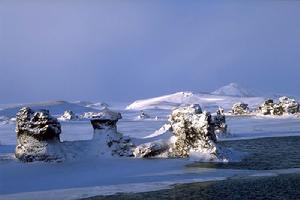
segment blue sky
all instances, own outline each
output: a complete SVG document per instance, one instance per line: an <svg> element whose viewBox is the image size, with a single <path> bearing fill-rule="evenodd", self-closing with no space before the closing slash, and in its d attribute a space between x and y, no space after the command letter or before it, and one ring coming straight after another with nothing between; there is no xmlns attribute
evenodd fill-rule
<svg viewBox="0 0 300 200"><path fill-rule="evenodd" d="M0 0L0 103L42 101L55 99L105 101L129 101L185 90L198 92L211 91L230 82L235 82L244 87L267 93L283 93L300 96L300 1L207 1L149 1L125 0L113 1L28 1Z"/></svg>

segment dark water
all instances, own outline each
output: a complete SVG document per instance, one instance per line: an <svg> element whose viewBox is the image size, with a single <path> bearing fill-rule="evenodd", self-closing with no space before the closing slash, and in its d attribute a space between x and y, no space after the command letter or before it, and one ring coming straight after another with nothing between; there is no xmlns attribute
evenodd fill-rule
<svg viewBox="0 0 300 200"><path fill-rule="evenodd" d="M300 174L293 174L291 175L282 175L275 177L255 177L244 179L232 179L224 181L216 181L200 183L196 183L176 185L171 189L169 189L151 192L137 193L130 193L107 196L101 196L90 198L88 199L95 200L137 200L141 199L146 200L153 200L157 199L162 200L258 200L300 200Z"/></svg>
<svg viewBox="0 0 300 200"><path fill-rule="evenodd" d="M161 190L157 191L140 193L125 193L106 196L98 196L89 199L101 200L103 199L112 200L118 200L122 199L139 200L137 199L152 200L156 199L165 200L199 199L208 200L242 200L247 199L251 200L255 199L282 200L300 200L300 174L288 174L271 177L243 177L233 178L222 181L215 181L198 183L182 184L176 185L170 189ZM293 168L300 168L300 136L294 137L262 138L258 139L234 141L226 141L220 142L223 146L248 153L246 157L241 162L233 163L195 163L186 167L240 169L265 170Z"/></svg>
<svg viewBox="0 0 300 200"><path fill-rule="evenodd" d="M223 146L235 149L236 150L249 153L245 157L241 162L231 163L198 163L187 166L190 167L197 167L216 168L241 169L264 170L278 169L295 168L300 168L300 136L295 136L293 137L262 138L258 139L247 140L227 141L220 142Z"/></svg>

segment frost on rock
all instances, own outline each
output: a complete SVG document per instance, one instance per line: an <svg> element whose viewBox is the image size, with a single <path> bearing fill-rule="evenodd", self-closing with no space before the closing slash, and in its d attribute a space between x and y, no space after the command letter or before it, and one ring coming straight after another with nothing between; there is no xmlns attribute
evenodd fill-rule
<svg viewBox="0 0 300 200"><path fill-rule="evenodd" d="M236 115L240 115L247 114L249 113L249 109L248 104L240 102L236 103L232 106L232 113Z"/></svg>
<svg viewBox="0 0 300 200"><path fill-rule="evenodd" d="M91 120L91 123L94 129L94 133L93 138L94 143L99 143L99 146L95 148L99 148L99 153L103 155L103 154L107 154L121 156L133 156L133 149L134 145L132 143L130 138L126 136L124 136L120 133L117 130L117 121L122 118L121 114L116 112L114 112L106 108L101 112L98 113L98 115L93 116Z"/></svg>
<svg viewBox="0 0 300 200"><path fill-rule="evenodd" d="M78 117L73 111L69 110L65 111L63 115L57 119L65 121L66 120L74 120L78 119Z"/></svg>
<svg viewBox="0 0 300 200"><path fill-rule="evenodd" d="M259 108L259 112L260 110L261 114L266 115L282 115L284 112L284 110L282 106L283 105L277 104L271 99L269 99L265 101L264 102Z"/></svg>
<svg viewBox="0 0 300 200"><path fill-rule="evenodd" d="M215 133L215 124L213 121L210 113L202 111L199 105L193 105L191 106L178 108L173 111L169 119L169 124L164 125L159 131L160 135L153 136L153 141L142 144L136 147L134 154L137 157L179 157L181 158L193 156L193 157L198 156L202 161L205 156L205 161L218 161L227 159L222 148L217 145L217 139Z"/></svg>
<svg viewBox="0 0 300 200"><path fill-rule="evenodd" d="M16 158L26 162L44 160L53 160L60 159L60 149L56 147L60 141L61 126L59 122L54 118L50 115L48 110L42 110L35 112L27 107L22 107L17 114L16 119L17 147L16 145L15 154Z"/></svg>
<svg viewBox="0 0 300 200"><path fill-rule="evenodd" d="M227 129L226 118L224 113L224 109L223 108L219 108L217 111L216 117L215 115L214 118L215 132L217 133L227 133Z"/></svg>
<svg viewBox="0 0 300 200"><path fill-rule="evenodd" d="M89 157L106 156L132 156L134 147L129 137L125 137L121 133L117 132L117 128L116 124L119 119L121 119L121 114L105 109L92 117L91 122L94 129L94 134L92 140L80 141L69 141L61 142L60 140L61 126L57 119L51 116L48 110L42 110L35 112L27 107L23 107L17 114L16 122L17 142L15 153L15 157L25 162L38 161L62 161L68 159L74 160L75 159L80 159Z"/></svg>
<svg viewBox="0 0 300 200"><path fill-rule="evenodd" d="M284 96L279 98L279 105L281 105L282 106L285 113L295 114L295 113L299 112L299 103L294 99Z"/></svg>
<svg viewBox="0 0 300 200"><path fill-rule="evenodd" d="M277 103L276 103L271 99L266 100L259 108L259 111L264 115L274 115L293 114L299 112L299 103L294 99L284 96L279 98L279 102Z"/></svg>

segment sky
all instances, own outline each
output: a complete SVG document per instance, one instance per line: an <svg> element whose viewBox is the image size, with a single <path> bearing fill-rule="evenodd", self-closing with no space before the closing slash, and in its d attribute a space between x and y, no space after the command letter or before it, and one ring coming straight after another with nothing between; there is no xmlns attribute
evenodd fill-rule
<svg viewBox="0 0 300 200"><path fill-rule="evenodd" d="M137 0L90 0L30 1L0 0L0 103L32 102L50 100L82 100L114 102L129 101L182 91L207 92L212 91L231 82L235 82L244 87L270 94L281 93L300 96L300 1L291 0L231 1L203 1L155 0L151 1Z"/></svg>

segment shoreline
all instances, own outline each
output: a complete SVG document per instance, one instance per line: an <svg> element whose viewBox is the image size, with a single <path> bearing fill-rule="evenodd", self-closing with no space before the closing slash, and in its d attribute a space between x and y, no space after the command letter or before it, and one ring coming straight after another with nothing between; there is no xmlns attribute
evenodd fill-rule
<svg viewBox="0 0 300 200"><path fill-rule="evenodd" d="M199 199L208 200L212 199L221 200L230 200L235 199L239 200L244 199L281 199L286 199L293 200L300 199L300 173L294 173L292 174L283 174L276 176L269 176L235 177L229 178L225 180L212 181L192 183L182 184L176 184L171 187L173 188L148 192L136 193L119 193L112 195L103 196L103 195L87 198L83 198L86 200L130 200L146 199L151 200L158 199L162 200L185 199Z"/></svg>

